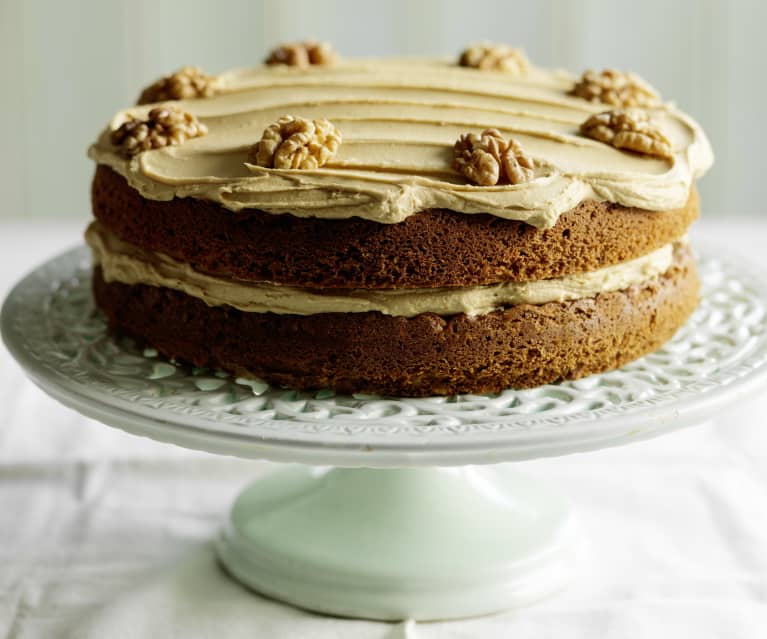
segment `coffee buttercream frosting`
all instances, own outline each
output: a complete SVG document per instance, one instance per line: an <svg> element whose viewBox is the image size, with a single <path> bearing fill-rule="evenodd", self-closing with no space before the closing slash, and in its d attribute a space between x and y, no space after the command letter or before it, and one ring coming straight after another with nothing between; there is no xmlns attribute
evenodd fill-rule
<svg viewBox="0 0 767 639"><path fill-rule="evenodd" d="M113 168L145 197L156 200L189 197L212 200L231 210L256 209L275 214L290 213L299 217L344 218L356 216L382 223L395 223L428 208L443 208L464 213L486 213L543 228L554 226L560 214L589 198L650 210L678 209L687 201L693 180L705 172L714 160L709 143L699 125L669 102L647 110L650 118L672 145L672 157L665 159L624 151L578 134L583 120L608 108L568 94L577 78L567 73L531 67L525 75L465 68L444 60L401 59L344 61L330 67L263 66L227 72L218 77L214 96L175 102L207 126L209 134L180 144L144 152L127 159L110 143L110 133L131 116L144 118L153 105L136 106L118 112L88 153L92 159ZM260 139L264 129L286 114L311 119L329 119L341 132L344 141L331 161L317 170L269 169L248 163L248 148ZM491 127L518 141L535 163L533 179L520 185L475 186L451 168L454 143L462 133L481 131Z"/></svg>
<svg viewBox="0 0 767 639"><path fill-rule="evenodd" d="M321 291L290 287L268 282L249 282L203 273L164 254L145 250L122 241L96 221L87 230L86 239L93 251L95 263L100 265L105 281L156 286L174 289L201 300L210 306L226 305L248 312L306 315L335 312L355 313L376 311L386 315L410 317L423 313L481 315L497 309L520 304L544 304L548 302L580 299L645 283L665 272L673 262L673 242L639 258L593 271L557 278L471 287L376 290L358 289Z"/></svg>

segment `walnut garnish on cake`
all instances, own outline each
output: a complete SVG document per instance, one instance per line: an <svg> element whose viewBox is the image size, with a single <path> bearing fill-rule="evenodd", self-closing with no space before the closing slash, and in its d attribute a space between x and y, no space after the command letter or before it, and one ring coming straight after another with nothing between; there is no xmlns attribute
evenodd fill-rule
<svg viewBox="0 0 767 639"><path fill-rule="evenodd" d="M157 102L195 98L210 97L216 93L218 86L218 77L204 74L198 67L188 66L182 68L170 75L161 78L142 91L138 100L137 105L149 104Z"/></svg>
<svg viewBox="0 0 767 639"><path fill-rule="evenodd" d="M497 129L486 129L480 134L470 133L461 135L454 145L454 156L453 167L471 181L480 186L491 186L500 183L519 184L531 180L534 175L534 161L526 155L520 144L512 138L506 140Z"/></svg>
<svg viewBox="0 0 767 639"><path fill-rule="evenodd" d="M465 67L469 67L481 70L491 70L508 72L515 75L524 75L529 70L529 62L524 52L520 49L498 44L488 43L480 43L469 47L461 53L458 64Z"/></svg>
<svg viewBox="0 0 767 639"><path fill-rule="evenodd" d="M327 119L311 120L303 118L286 115L265 129L260 140L249 149L249 161L253 164L267 168L286 169L300 169L309 170L321 167L335 156L342 140L341 134L337 127Z"/></svg>
<svg viewBox="0 0 767 639"><path fill-rule="evenodd" d="M649 115L641 109L631 108L629 109L617 109L593 115L581 124L580 130L583 135L611 145L617 148L670 159L673 155L670 141L650 119Z"/></svg>
<svg viewBox="0 0 767 639"><path fill-rule="evenodd" d="M328 66L334 64L338 57L332 46L325 42L319 42L309 41L283 44L272 50L265 61L266 65L284 65L298 67L307 67L313 65L323 65Z"/></svg>
<svg viewBox="0 0 767 639"><path fill-rule="evenodd" d="M207 127L203 124L193 115L176 107L169 106L155 108L149 111L147 118L143 120L129 114L127 120L112 132L110 137L112 144L120 148L121 152L127 156L132 156L144 151L170 146L179 145L188 139L199 137L207 133Z"/></svg>
<svg viewBox="0 0 767 639"><path fill-rule="evenodd" d="M599 102L617 107L649 107L658 105L661 101L658 92L639 76L630 72L623 72L612 69L606 69L600 72L591 69L584 72L569 94L593 102Z"/></svg>

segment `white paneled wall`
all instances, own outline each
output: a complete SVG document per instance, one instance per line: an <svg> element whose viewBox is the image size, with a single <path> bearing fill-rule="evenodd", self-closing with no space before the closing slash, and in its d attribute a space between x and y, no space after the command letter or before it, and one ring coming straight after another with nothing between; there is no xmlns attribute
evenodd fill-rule
<svg viewBox="0 0 767 639"><path fill-rule="evenodd" d="M767 143L763 118L766 103L767 3L756 0L545 0L531 1L473 0L314 0L130 0L0 0L0 218L19 216L88 216L88 183L93 168L83 153L112 112L132 102L143 85L185 64L197 64L211 72L260 62L269 48L282 41L311 36L331 41L343 55L435 54L454 55L468 42L486 39L523 46L534 63L580 71L587 67L611 66L637 71L700 120L711 136L718 162L700 186L707 215L767 214L767 178L764 174Z"/></svg>

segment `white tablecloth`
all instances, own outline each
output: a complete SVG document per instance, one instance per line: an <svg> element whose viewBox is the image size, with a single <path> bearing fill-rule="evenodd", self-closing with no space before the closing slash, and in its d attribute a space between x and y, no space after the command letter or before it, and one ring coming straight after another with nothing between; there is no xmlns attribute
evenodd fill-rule
<svg viewBox="0 0 767 639"><path fill-rule="evenodd" d="M26 379L4 349L0 346L0 636L17 639L61 637L104 638L366 638L583 637L622 639L672 637L764 639L767 627L767 390L748 405L734 406L707 424L632 446L522 464L527 472L544 478L568 493L577 507L590 549L579 578L567 592L533 607L480 619L432 624L389 624L322 617L258 597L225 577L214 561L210 543L235 493L270 465L194 452L134 437L84 418L52 401ZM79 241L80 224L40 226L0 224L0 295L23 273L49 256ZM766 267L767 223L702 225L695 235L723 242Z"/></svg>

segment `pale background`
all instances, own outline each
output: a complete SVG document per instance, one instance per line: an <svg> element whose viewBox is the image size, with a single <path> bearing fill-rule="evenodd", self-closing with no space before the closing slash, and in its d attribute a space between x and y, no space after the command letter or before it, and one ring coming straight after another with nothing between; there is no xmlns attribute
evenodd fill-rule
<svg viewBox="0 0 767 639"><path fill-rule="evenodd" d="M281 41L307 37L326 39L346 56L406 54L455 55L469 42L486 39L523 46L534 63L580 71L587 67L611 66L638 72L699 120L710 135L718 160L701 185L706 215L760 215L767 192L763 158L767 148L764 122L767 3L756 0L578 0L500 1L377 0L287 1L205 0L67 0L0 0L0 218L87 218L91 164L85 157L85 149L114 111L133 102L144 84L185 64L197 64L209 72L259 63L270 48Z"/></svg>

